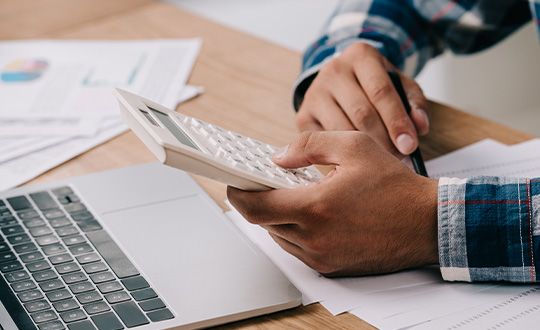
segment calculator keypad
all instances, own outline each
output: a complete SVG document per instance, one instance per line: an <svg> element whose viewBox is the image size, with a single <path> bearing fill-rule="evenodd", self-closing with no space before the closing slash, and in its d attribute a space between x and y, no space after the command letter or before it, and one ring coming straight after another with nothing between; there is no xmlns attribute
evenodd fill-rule
<svg viewBox="0 0 540 330"><path fill-rule="evenodd" d="M320 180L322 176L319 171L312 166L294 169L286 169L278 166L271 160L273 153L279 149L259 141L202 121L198 119L185 116L179 114L183 124L188 132L195 138L197 143L201 149L232 166L240 169L271 180L279 182L293 188L307 185L310 183ZM202 140L207 142L201 146Z"/></svg>

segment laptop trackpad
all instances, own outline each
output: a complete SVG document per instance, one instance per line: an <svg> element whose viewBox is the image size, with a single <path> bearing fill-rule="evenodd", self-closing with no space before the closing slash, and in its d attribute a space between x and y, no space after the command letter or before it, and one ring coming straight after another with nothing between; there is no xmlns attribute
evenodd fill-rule
<svg viewBox="0 0 540 330"><path fill-rule="evenodd" d="M265 278L265 267L260 265L260 258L248 243L234 229L222 212L200 195L194 195L106 213L102 217L103 223L113 237L155 289L173 309L179 318L186 322L194 322L200 319L208 318L206 305L213 301L220 300L229 301L255 283L256 277ZM216 315L238 312L234 303L223 304L215 311ZM189 310L189 316L179 312Z"/></svg>

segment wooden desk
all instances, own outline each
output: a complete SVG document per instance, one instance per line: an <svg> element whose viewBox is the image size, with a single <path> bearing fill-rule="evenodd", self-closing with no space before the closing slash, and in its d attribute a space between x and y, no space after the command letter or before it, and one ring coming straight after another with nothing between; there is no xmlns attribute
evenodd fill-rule
<svg viewBox="0 0 540 330"><path fill-rule="evenodd" d="M135 1L78 0L77 4L90 11L69 9L72 15L67 18L56 13L72 7L73 0L55 0L48 3L57 6L55 11L39 11L41 2L36 0L0 0L0 19L8 17L17 29L10 29L0 24L1 38L8 39L27 37L38 38L105 39L184 38L201 37L204 43L189 83L203 86L207 89L203 95L181 106L184 113L278 146L288 144L298 133L294 123L291 87L299 72L300 54L232 30L180 10L166 4L141 0ZM483 119L437 104L432 104L433 111L431 133L420 140L425 159L438 156L488 137L510 144L530 139L529 135ZM42 182L151 161L155 159L133 133L128 132L71 160L30 182ZM223 329L249 328L266 329L296 328L301 329L374 329L370 325L349 314L332 317L319 303L223 326ZM195 178L224 209L225 185L202 178ZM18 18L12 18L9 7L17 12Z"/></svg>

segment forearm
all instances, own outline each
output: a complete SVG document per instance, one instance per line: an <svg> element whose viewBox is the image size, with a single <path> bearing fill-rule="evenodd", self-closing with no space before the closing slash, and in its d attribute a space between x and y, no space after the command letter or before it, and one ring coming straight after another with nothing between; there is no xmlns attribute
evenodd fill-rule
<svg viewBox="0 0 540 330"><path fill-rule="evenodd" d="M522 282L539 282L540 278L537 269L540 265L540 260L537 256L540 251L540 179L532 179L489 177L475 177L467 179L457 179L441 178L439 182L438 197L439 260L443 279L450 281L499 281Z"/></svg>

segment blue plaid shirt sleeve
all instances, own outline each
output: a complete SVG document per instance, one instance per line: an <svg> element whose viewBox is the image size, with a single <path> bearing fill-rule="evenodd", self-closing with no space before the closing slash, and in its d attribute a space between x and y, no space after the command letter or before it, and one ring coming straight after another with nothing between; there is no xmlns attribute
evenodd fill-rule
<svg viewBox="0 0 540 330"><path fill-rule="evenodd" d="M498 42L531 20L531 11L535 16L535 20L538 24L536 8L539 0L449 0L415 1L391 0L342 0L325 28L324 34L309 47L303 56L302 71L294 86L294 106L297 110L302 103L304 94L319 70L326 62L332 59L353 43L364 42L376 47L386 58L407 75L414 76L419 72L428 60L440 54L447 48L458 54L471 53L482 50Z"/></svg>
<svg viewBox="0 0 540 330"><path fill-rule="evenodd" d="M448 281L504 281L525 283L540 282L540 274L536 271L540 266L540 194L540 178L534 179L494 177L478 176L466 179L440 178L438 191L439 197L438 205L439 253L440 267L443 278Z"/></svg>

